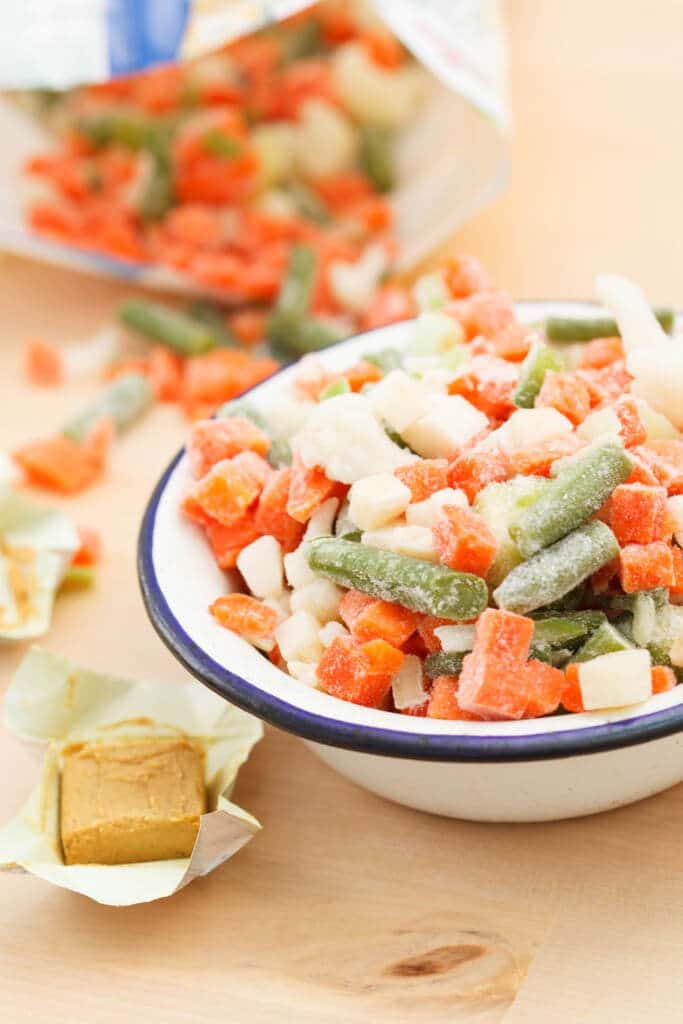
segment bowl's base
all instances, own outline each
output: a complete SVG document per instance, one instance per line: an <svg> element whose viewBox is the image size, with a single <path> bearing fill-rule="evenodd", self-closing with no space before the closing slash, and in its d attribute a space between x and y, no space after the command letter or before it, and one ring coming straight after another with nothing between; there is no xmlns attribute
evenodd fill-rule
<svg viewBox="0 0 683 1024"><path fill-rule="evenodd" d="M423 761L378 756L310 742L306 743L323 761L357 784L389 800L426 812L460 819L490 822L541 822L588 815L612 809L650 796L683 781L683 735L677 734L646 743L595 754L540 761L467 763Z"/></svg>

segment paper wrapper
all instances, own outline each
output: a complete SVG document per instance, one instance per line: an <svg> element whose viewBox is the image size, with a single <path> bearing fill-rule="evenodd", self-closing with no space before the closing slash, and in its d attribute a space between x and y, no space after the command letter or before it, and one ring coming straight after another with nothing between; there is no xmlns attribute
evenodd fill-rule
<svg viewBox="0 0 683 1024"><path fill-rule="evenodd" d="M25 740L49 743L40 780L23 809L0 832L0 869L26 871L51 883L82 894L102 904L120 906L136 904L170 896L196 878L207 874L231 857L261 829L257 820L228 799L238 771L263 733L261 723L199 685L183 687L129 681L81 669L41 649L35 647L26 655L6 693L5 722L7 728ZM64 865L59 832L59 784L61 751L71 743L87 741L177 737L180 733L204 748L208 811L203 815L191 858L122 865Z"/></svg>
<svg viewBox="0 0 683 1024"><path fill-rule="evenodd" d="M504 52L497 0L373 0L372 7L430 73L431 91L417 119L402 132L397 155L397 186L391 198L395 216L395 233L400 245L399 269L410 269L499 192L507 176ZM220 0L157 4L148 25L127 17L134 5L110 4L87 3L74 6L72 0L49 0L44 4L0 11L0 47L7 59L0 69L0 88L64 87L139 70L161 61L192 58L311 5L300 0ZM0 248L49 262L175 292L212 293L180 274L163 267L144 267L50 242L30 232L24 221L25 189L20 169L28 156L46 148L48 140L42 127L9 101L0 99L0 134L4 142L0 159Z"/></svg>
<svg viewBox="0 0 683 1024"><path fill-rule="evenodd" d="M77 532L70 520L59 510L47 508L15 492L8 481L2 479L4 467L0 466L0 642L32 639L44 635L49 628L56 592L79 544Z"/></svg>

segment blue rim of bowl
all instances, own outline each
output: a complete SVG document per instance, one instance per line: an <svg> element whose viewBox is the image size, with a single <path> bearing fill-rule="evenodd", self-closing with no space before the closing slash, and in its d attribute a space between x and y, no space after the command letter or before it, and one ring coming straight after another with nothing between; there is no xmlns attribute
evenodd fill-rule
<svg viewBox="0 0 683 1024"><path fill-rule="evenodd" d="M584 728L519 736L472 736L445 734L420 734L361 724L349 723L308 712L261 690L213 659L190 638L172 612L159 583L153 561L153 542L158 506L171 476L185 452L184 447L173 458L156 485L145 511L138 538L137 571L144 605L153 627L164 644L194 677L229 702L275 726L310 741L364 753L418 760L450 762L508 762L556 759L602 752L649 742L683 731L683 704L644 715ZM535 300L525 300L524 304L535 305Z"/></svg>

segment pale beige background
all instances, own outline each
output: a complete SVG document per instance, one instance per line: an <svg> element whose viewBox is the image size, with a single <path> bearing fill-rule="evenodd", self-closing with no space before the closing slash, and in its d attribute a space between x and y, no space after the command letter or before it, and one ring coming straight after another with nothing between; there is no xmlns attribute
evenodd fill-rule
<svg viewBox="0 0 683 1024"><path fill-rule="evenodd" d="M389 1021L597 1024L681 1021L683 934L679 911L683 889L683 787L600 818L537 826L488 826L435 819L383 802L335 776L293 738L270 731L240 778L235 797L264 822L264 832L230 864L166 902L120 911L103 908L29 878L0 875L0 1015L9 1022L247 1022L251 1024ZM514 121L514 171L509 192L454 240L453 248L477 251L517 297L588 296L595 271L610 269L637 275L655 300L683 303L680 109L683 102L683 7L674 0L509 0ZM134 541L141 503L184 431L174 410L160 409L118 446L108 482L70 505L77 520L104 528L106 552L96 595L61 598L48 645L94 667L179 682L184 676L146 624L134 576ZM0 447L56 425L77 394L24 390L17 371L20 340L31 331L67 341L100 326L125 290L118 286L7 260L0 263ZM36 763L11 737L0 733L0 820L16 809L36 773ZM4 686L21 652L15 649L0 656L0 686Z"/></svg>

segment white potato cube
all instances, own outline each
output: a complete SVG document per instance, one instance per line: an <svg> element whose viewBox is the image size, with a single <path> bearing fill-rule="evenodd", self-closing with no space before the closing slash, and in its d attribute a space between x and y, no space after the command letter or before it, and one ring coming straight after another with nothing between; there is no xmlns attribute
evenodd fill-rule
<svg viewBox="0 0 683 1024"><path fill-rule="evenodd" d="M349 632L339 621L330 621L319 630L319 638L322 645L326 648L338 637L346 637L351 636Z"/></svg>
<svg viewBox="0 0 683 1024"><path fill-rule="evenodd" d="M614 435L619 436L621 427L620 419L612 408L607 407L590 413L577 428L577 433L580 437L589 442L605 435Z"/></svg>
<svg viewBox="0 0 683 1024"><path fill-rule="evenodd" d="M446 352L465 341L465 336L461 324L453 317L438 311L424 311L415 319L413 335L409 344L409 352L420 355L439 354Z"/></svg>
<svg viewBox="0 0 683 1024"><path fill-rule="evenodd" d="M411 490L393 474L377 474L358 481L353 484L349 493L349 517L362 530L371 530L383 526L402 514L411 501Z"/></svg>
<svg viewBox="0 0 683 1024"><path fill-rule="evenodd" d="M459 653L471 651L474 645L475 625L464 624L438 627L433 631L440 641L442 650L447 653Z"/></svg>
<svg viewBox="0 0 683 1024"><path fill-rule="evenodd" d="M285 555L283 560L285 573L288 584L294 589L300 589L312 583L318 578L309 565L306 557L304 553L306 545L301 543L294 551Z"/></svg>
<svg viewBox="0 0 683 1024"><path fill-rule="evenodd" d="M423 385L402 370L397 369L390 372L368 392L368 401L372 410L392 428L399 433L421 416L428 412L429 407Z"/></svg>
<svg viewBox="0 0 683 1024"><path fill-rule="evenodd" d="M674 524L674 535L676 540L679 545L683 546L683 494L669 497L667 502L668 510Z"/></svg>
<svg viewBox="0 0 683 1024"><path fill-rule="evenodd" d="M319 638L320 625L315 617L305 611L298 611L277 626L274 633L275 639L286 662L294 661L317 662L320 658L323 650Z"/></svg>
<svg viewBox="0 0 683 1024"><path fill-rule="evenodd" d="M331 535L334 521L339 505L339 500L336 498L329 498L318 506L309 519L304 536L305 540L308 541L319 537Z"/></svg>
<svg viewBox="0 0 683 1024"><path fill-rule="evenodd" d="M362 533L360 542L369 546L391 551L400 554L428 561L438 561L438 554L434 546L432 530L421 526L406 526L387 527Z"/></svg>
<svg viewBox="0 0 683 1024"><path fill-rule="evenodd" d="M446 396L437 394L430 397L431 410L401 431L401 435L414 451L426 458L447 457L488 426L488 418L460 395Z"/></svg>
<svg viewBox="0 0 683 1024"><path fill-rule="evenodd" d="M287 662L287 670L290 675L311 688L316 688L318 684L317 673L317 664L298 660L292 660Z"/></svg>
<svg viewBox="0 0 683 1024"><path fill-rule="evenodd" d="M512 451L535 445L567 435L573 431L573 425L569 419L552 407L534 409L520 409L515 411L497 433L505 448Z"/></svg>
<svg viewBox="0 0 683 1024"><path fill-rule="evenodd" d="M584 707L587 711L631 705L647 700L652 694L650 653L646 650L635 649L605 654L580 664L578 670L579 686Z"/></svg>
<svg viewBox="0 0 683 1024"><path fill-rule="evenodd" d="M260 598L274 597L281 593L283 586L283 563L281 547L279 543L273 536L265 535L260 537L242 549L237 559L237 567L253 595Z"/></svg>
<svg viewBox="0 0 683 1024"><path fill-rule="evenodd" d="M428 695L424 688L422 663L420 658L414 655L407 655L404 659L400 669L392 678L392 689L394 704L398 710L419 706L426 700Z"/></svg>
<svg viewBox="0 0 683 1024"><path fill-rule="evenodd" d="M392 442L375 416L365 396L358 394L344 394L329 399L319 404L308 418L305 429L298 435L295 443L304 465L322 467L329 479L350 484L372 473L391 472L398 467L415 461L415 455Z"/></svg>
<svg viewBox="0 0 683 1024"><path fill-rule="evenodd" d="M434 493L424 500L420 502L410 504L405 511L406 524L433 528L439 513L444 506L451 505L458 507L467 508L469 504L465 492L460 489L450 488L445 488Z"/></svg>
<svg viewBox="0 0 683 1024"><path fill-rule="evenodd" d="M341 589L328 579L322 578L318 578L304 587L293 591L291 598L291 606L292 612L303 611L309 612L321 623L326 623L336 618L342 594Z"/></svg>

